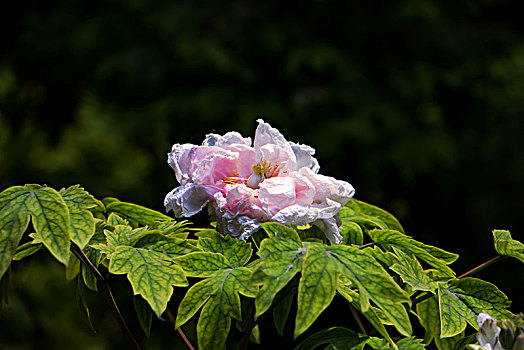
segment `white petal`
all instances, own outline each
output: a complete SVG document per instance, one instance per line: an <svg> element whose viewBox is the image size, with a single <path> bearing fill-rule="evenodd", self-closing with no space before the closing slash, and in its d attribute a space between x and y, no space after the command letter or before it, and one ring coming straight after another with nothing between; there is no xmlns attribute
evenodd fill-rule
<svg viewBox="0 0 524 350"><path fill-rule="evenodd" d="M315 150L310 146L289 142L294 153L296 157L297 165L297 169L304 167L311 169L314 173L318 173L320 168L317 160L312 156L315 154Z"/></svg>
<svg viewBox="0 0 524 350"><path fill-rule="evenodd" d="M268 162L279 164L282 172L291 172L297 170L296 156L291 147L284 137L276 128L272 128L270 125L259 119L259 125L256 130L254 143L254 147L256 152L256 159L258 162L264 160Z"/></svg>
<svg viewBox="0 0 524 350"><path fill-rule="evenodd" d="M211 198L210 192L211 188L204 186L200 186L190 183L177 187L165 196L164 204L167 211L172 210L176 217L189 217L201 211Z"/></svg>
<svg viewBox="0 0 524 350"><path fill-rule="evenodd" d="M234 237L237 237L241 240L246 240L260 227L260 223L256 220L244 215L238 215L234 216L228 213L217 217L217 228L219 232L230 235Z"/></svg>
<svg viewBox="0 0 524 350"><path fill-rule="evenodd" d="M236 132L228 132L223 136L216 134L208 134L202 144L204 146L210 146L225 147L234 144L241 144L251 146L251 137L244 138L240 133Z"/></svg>
<svg viewBox="0 0 524 350"><path fill-rule="evenodd" d="M296 200L295 183L294 179L291 177L282 176L284 177L275 177L267 179L259 184L260 187L259 192L259 196L261 200L265 201L278 210L277 211L291 205L295 204Z"/></svg>
<svg viewBox="0 0 524 350"><path fill-rule="evenodd" d="M312 224L317 226L325 233L327 238L332 242L336 244L338 244L342 241L342 237L340 234L340 230L334 217L327 219L321 219L314 222Z"/></svg>
<svg viewBox="0 0 524 350"><path fill-rule="evenodd" d="M354 196L355 191L352 185L344 181L338 180L332 177L322 175L313 173L313 171L307 168L300 168L299 173L307 177L314 186L316 191L314 199L315 202L323 202L327 198L338 202L343 206Z"/></svg>
<svg viewBox="0 0 524 350"><path fill-rule="evenodd" d="M341 207L339 203L332 201L328 199L325 203L319 204L315 204L306 206L297 204L289 206L281 210L272 217L270 221L275 221L283 224L292 225L299 225L303 226L305 225L321 219L328 219L332 218L337 214Z"/></svg>
<svg viewBox="0 0 524 350"><path fill-rule="evenodd" d="M190 174L191 170L191 161L189 156L192 149L197 146L190 144L174 144L171 151L168 155L168 163L172 168L175 172L175 175L179 184L183 185L191 180Z"/></svg>
<svg viewBox="0 0 524 350"><path fill-rule="evenodd" d="M502 346L501 346L499 341L499 337L501 330L497 325L497 320L493 318L487 313L484 311L477 316L477 321L479 328L477 335L477 340L481 346L485 346L490 345L493 350L503 350Z"/></svg>

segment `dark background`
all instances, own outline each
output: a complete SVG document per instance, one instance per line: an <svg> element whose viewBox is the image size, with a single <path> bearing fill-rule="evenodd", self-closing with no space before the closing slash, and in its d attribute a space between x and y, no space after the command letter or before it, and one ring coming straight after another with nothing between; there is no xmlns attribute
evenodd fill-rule
<svg viewBox="0 0 524 350"><path fill-rule="evenodd" d="M208 132L224 133L233 129L253 138L259 116L279 129L288 140L313 145L323 173L349 182L356 188L356 197L389 210L398 217L409 234L422 241L460 254L460 259L451 266L460 274L494 256L491 229L509 229L515 239L523 241L524 153L524 23L514 1L448 1L412 0L361 2L336 0L310 1L293 4L280 1L105 1L17 1L0 10L0 189L29 182L44 183L57 188L79 183L97 197L112 196L163 211L163 196L177 185L173 172L165 162L172 143L200 143ZM111 349L126 345L99 295L88 294L98 334L92 334L75 309L73 285L64 281L63 267L41 252L22 264L15 263L9 302L0 315L0 348L18 349L45 348ZM524 310L522 263L509 258L476 275L495 284L513 300L512 312ZM156 320L148 348L182 346L166 322ZM125 280L115 281L132 327L136 327ZM269 320L261 338L274 331Z"/></svg>

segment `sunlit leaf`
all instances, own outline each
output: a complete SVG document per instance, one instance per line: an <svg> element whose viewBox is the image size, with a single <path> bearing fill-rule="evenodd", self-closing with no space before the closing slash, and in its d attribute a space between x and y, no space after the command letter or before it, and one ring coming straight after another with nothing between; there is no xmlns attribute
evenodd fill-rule
<svg viewBox="0 0 524 350"><path fill-rule="evenodd" d="M455 275L454 271L447 266L447 262L438 258L430 253L435 250L435 247L429 246L414 240L410 237L400 232L393 230L373 230L369 232L369 234L373 241L379 244L396 246L402 249L412 253L427 263L440 271L450 277Z"/></svg>
<svg viewBox="0 0 524 350"><path fill-rule="evenodd" d="M113 212L117 213L121 216L135 221L143 225L151 225L158 221L170 221L174 219L154 210L138 205L125 202L115 201L105 205L107 212Z"/></svg>
<svg viewBox="0 0 524 350"><path fill-rule="evenodd" d="M451 281L446 283L440 283L438 288L439 304L439 308L441 323L441 337L452 337L462 332L466 326L466 322L477 329L476 317L480 312L485 311L494 317L499 318L506 318L512 315L504 309L510 306L510 302L505 295L492 284L475 278L468 278L470 277Z"/></svg>
<svg viewBox="0 0 524 350"><path fill-rule="evenodd" d="M48 187L42 187L32 190L25 200L25 204L32 217L32 223L35 230L44 245L56 259L65 265L69 264L70 246L70 242L72 235L68 208L63 199L57 191Z"/></svg>
<svg viewBox="0 0 524 350"><path fill-rule="evenodd" d="M352 211L360 216L370 219L377 219L386 224L386 227L379 227L385 229L390 229L399 231L403 233L404 231L401 225L397 219L391 214L386 211L375 206L352 198L346 205L345 208L351 209Z"/></svg>
<svg viewBox="0 0 524 350"><path fill-rule="evenodd" d="M349 278L358 290L360 298L361 311L368 311L370 298L384 313L401 334L406 335L410 335L412 331L410 322L405 307L402 303L412 304L406 292L401 289L394 281L391 277L373 257L364 251L350 246L339 245L330 247L327 251L338 261L341 267L341 273Z"/></svg>
<svg viewBox="0 0 524 350"><path fill-rule="evenodd" d="M126 274L133 288L134 294L140 294L149 304L159 318L166 308L173 291L173 286L187 286L188 284L183 270L171 261L169 256L160 252L152 250L127 246L117 246L111 257L109 268L109 272L116 274Z"/></svg>
<svg viewBox="0 0 524 350"><path fill-rule="evenodd" d="M501 255L513 257L518 259L522 262L524 262L524 244L516 240L513 240L509 231L505 230L495 230L493 231L495 250Z"/></svg>
<svg viewBox="0 0 524 350"><path fill-rule="evenodd" d="M251 244L237 239L228 235L225 236L216 231L207 234L205 237L199 237L198 242L198 246L204 251L218 253L222 254L228 261L230 267L238 267L247 264L251 256L252 252Z"/></svg>
<svg viewBox="0 0 524 350"><path fill-rule="evenodd" d="M23 234L28 227L29 219L29 212L24 202L31 191L23 186L15 186L7 189L0 193L0 279L10 265L13 257L16 251Z"/></svg>
<svg viewBox="0 0 524 350"><path fill-rule="evenodd" d="M362 229L357 223L350 221L346 221L342 220L341 234L343 238L341 243L347 245L357 245L359 246L363 244L364 237Z"/></svg>
<svg viewBox="0 0 524 350"><path fill-rule="evenodd" d="M434 292L437 288L437 282L433 281L423 270L421 265L415 257L411 257L398 249L394 248L395 253L399 260L389 268L397 273L398 273L404 282L412 286L414 290L420 290Z"/></svg>
<svg viewBox="0 0 524 350"><path fill-rule="evenodd" d="M95 234L95 223L93 215L89 209L97 207L97 202L93 197L82 188L77 185L65 189L61 189L59 193L62 197L69 210L71 233L72 233L71 240L75 243L82 249L86 246L90 239Z"/></svg>
<svg viewBox="0 0 524 350"><path fill-rule="evenodd" d="M17 248L15 253L13 257L13 260L20 260L26 257L30 256L35 253L41 249L42 245L41 243L27 242Z"/></svg>
<svg viewBox="0 0 524 350"><path fill-rule="evenodd" d="M329 256L329 252L324 245L311 245L308 248L302 264L302 274L299 284L297 300L298 307L296 317L294 338L296 338L306 330L318 317L323 310L331 303L336 291L338 277L337 274L338 265L336 260Z"/></svg>

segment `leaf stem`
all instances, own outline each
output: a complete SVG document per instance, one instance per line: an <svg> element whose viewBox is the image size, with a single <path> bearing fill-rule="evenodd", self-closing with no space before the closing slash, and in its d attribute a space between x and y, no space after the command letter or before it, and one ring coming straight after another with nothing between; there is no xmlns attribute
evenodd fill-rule
<svg viewBox="0 0 524 350"><path fill-rule="evenodd" d="M73 253L78 259L84 263L100 282L104 290L106 299L110 305L113 315L119 326L124 333L128 341L132 348L136 350L142 349L129 329L117 305L113 295L109 284L107 280L99 271L93 264L85 254L81 248L73 242L71 242L70 248Z"/></svg>
<svg viewBox="0 0 524 350"><path fill-rule="evenodd" d="M377 243L373 242L371 242L366 244L365 244L358 247L358 249L364 249L364 248L373 246Z"/></svg>
<svg viewBox="0 0 524 350"><path fill-rule="evenodd" d="M495 257L470 270L463 274L457 277L457 279L468 277L498 261L502 260L503 259L508 257L499 255Z"/></svg>
<svg viewBox="0 0 524 350"><path fill-rule="evenodd" d="M349 304L350 309L352 313L352 314L357 322L360 329L363 334L367 335L367 333L361 320L356 310L353 306L354 305Z"/></svg>
<svg viewBox="0 0 524 350"><path fill-rule="evenodd" d="M190 350L195 350L195 349L192 345L187 337L180 327L176 328L176 329L186 344ZM168 316L168 317L173 325L174 326L176 325L176 321L174 317L174 316L169 308L166 308L166 312Z"/></svg>

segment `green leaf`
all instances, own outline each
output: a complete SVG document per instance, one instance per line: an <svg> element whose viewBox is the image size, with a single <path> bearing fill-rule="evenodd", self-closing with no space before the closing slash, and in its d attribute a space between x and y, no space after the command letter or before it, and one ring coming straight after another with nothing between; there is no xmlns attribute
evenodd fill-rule
<svg viewBox="0 0 524 350"><path fill-rule="evenodd" d="M421 339L416 339L413 337L409 337L399 340L396 344L399 349L406 350L424 350L425 348L424 344L423 344Z"/></svg>
<svg viewBox="0 0 524 350"><path fill-rule="evenodd" d="M35 230L44 245L58 261L67 266L69 262L69 258L70 252L69 248L72 235L68 208L60 194L54 189L47 187L41 187L35 190L32 190L25 200L25 204L27 208L32 216L32 223Z"/></svg>
<svg viewBox="0 0 524 350"><path fill-rule="evenodd" d="M71 254L69 263L65 271L65 277L67 281L70 281L74 279L80 272L80 267L81 263L79 259L74 255L72 255Z"/></svg>
<svg viewBox="0 0 524 350"><path fill-rule="evenodd" d="M182 287L188 285L184 272L180 267L173 263L168 255L157 251L127 246L118 246L112 255L109 266L109 272L116 274L126 274L133 288L135 294L140 294L149 304L158 317L163 313L173 292L172 286L178 286Z"/></svg>
<svg viewBox="0 0 524 350"><path fill-rule="evenodd" d="M397 263L393 264L390 269L398 273L404 282L412 286L414 290L420 290L433 292L437 289L438 283L432 280L423 270L421 265L415 257L411 257L398 249L394 248L395 253L398 258Z"/></svg>
<svg viewBox="0 0 524 350"><path fill-rule="evenodd" d="M92 323L91 318L90 311L87 302L83 285L80 279L78 277L77 281L76 296L76 302L81 314L82 318L93 332L97 332L96 331Z"/></svg>
<svg viewBox="0 0 524 350"><path fill-rule="evenodd" d="M0 193L0 278L2 277L10 265L23 234L28 227L29 219L29 212L26 206L25 201L31 191L24 186L15 186L7 189Z"/></svg>
<svg viewBox="0 0 524 350"><path fill-rule="evenodd" d="M501 255L513 257L518 259L522 262L524 262L524 244L516 240L513 240L509 231L505 230L495 230L493 231L495 250Z"/></svg>
<svg viewBox="0 0 524 350"><path fill-rule="evenodd" d="M435 295L421 302L416 305L416 309L419 320L425 331L424 343L429 346L433 339L440 339L440 319L438 297Z"/></svg>
<svg viewBox="0 0 524 350"><path fill-rule="evenodd" d="M203 308L197 324L197 331L198 347L201 349L222 349L228 336L231 324L231 320L226 309L225 311L223 305L221 298L213 295Z"/></svg>
<svg viewBox="0 0 524 350"><path fill-rule="evenodd" d="M39 243L27 242L17 248L15 253L13 257L13 260L20 260L33 254L40 250L42 246L43 245Z"/></svg>
<svg viewBox="0 0 524 350"><path fill-rule="evenodd" d="M189 289L184 298L180 304L177 316L176 326L180 327L188 320L205 304L200 316L197 326L197 335L199 347L203 349L221 349L223 346L228 335L231 323L230 317L240 320L241 316L239 293L248 297L254 298L257 292L257 288L251 281L251 277L252 271L245 267L239 267L235 268L218 270L209 278L199 282Z"/></svg>
<svg viewBox="0 0 524 350"><path fill-rule="evenodd" d="M339 277L339 284L337 287L337 291L345 298L349 301L354 308L360 311L377 331L395 348L394 342L387 331L384 325L386 322L379 316L380 310L372 306L370 306L367 311L362 311L360 303L360 297L358 293L350 288L351 283L348 279L343 276ZM390 322L387 323L391 324Z"/></svg>
<svg viewBox="0 0 524 350"><path fill-rule="evenodd" d="M149 337L151 328L152 320L152 311L147 302L141 297L135 295L133 298L133 302L137 317L142 328L147 337Z"/></svg>
<svg viewBox="0 0 524 350"><path fill-rule="evenodd" d="M350 209L361 216L368 218L373 218L377 219L386 224L385 229L390 229L399 231L405 233L401 225L397 219L393 215L388 212L373 205L357 200L353 198L347 203L345 207Z"/></svg>
<svg viewBox="0 0 524 350"><path fill-rule="evenodd" d="M172 218L161 213L145 207L138 205L125 202L115 201L105 205L107 212L114 212L128 219L134 220L142 225L152 225L158 221L172 221Z"/></svg>
<svg viewBox="0 0 524 350"><path fill-rule="evenodd" d="M175 259L176 263L183 268L183 269L189 277L209 277L221 270L225 268L232 267L222 254L209 252L195 252L181 256Z"/></svg>
<svg viewBox="0 0 524 350"><path fill-rule="evenodd" d="M118 226L116 225L130 226L129 221L114 213L110 213L107 220L107 224L113 227Z"/></svg>
<svg viewBox="0 0 524 350"><path fill-rule="evenodd" d="M193 285L188 291L179 305L177 313L176 322L175 328L179 328L187 322L202 306L212 295L214 295L217 288L216 285L216 281L213 279L205 279Z"/></svg>
<svg viewBox="0 0 524 350"><path fill-rule="evenodd" d="M288 270L278 276L269 276L264 273L262 267L255 271L252 279L254 283L261 284L262 286L257 295L255 300L256 310L255 318L259 317L267 311L273 302L278 293L287 285L300 270L300 259Z"/></svg>
<svg viewBox="0 0 524 350"><path fill-rule="evenodd" d="M400 232L393 230L373 230L368 233L374 242L383 245L393 245L412 253L430 265L436 268L447 276L452 277L455 275L454 271L447 266L447 262L436 257L430 253L435 251L435 247L429 246L414 240L408 236Z"/></svg>
<svg viewBox="0 0 524 350"><path fill-rule="evenodd" d="M510 302L507 298L497 287L490 283L474 278L469 277L438 284L439 308L441 323L441 337L452 337L462 332L465 328L467 322L477 329L476 317L480 312L485 311L495 318L507 318L512 315L505 308L510 306Z"/></svg>
<svg viewBox="0 0 524 350"><path fill-rule="evenodd" d="M411 334L411 324L403 303L411 304L409 297L394 281L391 277L373 257L369 253L351 246L338 245L329 247L329 252L339 263L341 267L340 272L350 279L353 284L358 288L360 299L361 310L364 312L368 310L370 305L369 298L380 308L400 333L407 336Z"/></svg>
<svg viewBox="0 0 524 350"><path fill-rule="evenodd" d="M229 236L224 236L215 231L207 234L205 237L199 237L198 242L198 246L204 251L218 253L222 254L228 261L230 267L238 267L247 264L252 254L251 244L245 241L241 241L228 235Z"/></svg>
<svg viewBox="0 0 524 350"><path fill-rule="evenodd" d="M255 318L257 318L268 310L278 292L287 285L300 270L303 256L307 252L295 230L281 225L268 225L262 224L264 229L269 231L268 234L272 237L262 240L258 254L262 259L263 263L255 273L253 277L254 282L263 285L256 297L256 311Z"/></svg>
<svg viewBox="0 0 524 350"><path fill-rule="evenodd" d="M187 227L190 223L186 220L178 221L168 221L156 222L149 227L152 229L160 230L162 234L168 237L179 238L183 239L187 238L188 234Z"/></svg>
<svg viewBox="0 0 524 350"><path fill-rule="evenodd" d="M290 311L293 301L294 297L294 293L290 292L285 295L275 306L273 309L273 317L276 328L281 337L284 337L284 327L289 315Z"/></svg>
<svg viewBox="0 0 524 350"><path fill-rule="evenodd" d="M351 221L346 221L342 220L341 234L343 238L341 243L347 245L358 245L358 246L362 245L364 240L362 228L356 223Z"/></svg>
<svg viewBox="0 0 524 350"><path fill-rule="evenodd" d="M338 278L337 273L338 265L336 260L330 257L327 246L321 245L311 245L308 248L302 264L302 275L299 284L297 300L298 306L295 325L294 337L295 339L307 329L308 329L321 313L331 302L335 294L337 285Z"/></svg>
<svg viewBox="0 0 524 350"><path fill-rule="evenodd" d="M315 333L308 337L301 343L297 346L295 350L311 350L323 344L332 344L338 349L350 349L364 341L367 337L359 334L349 329L342 327L333 327L331 328L325 329Z"/></svg>
<svg viewBox="0 0 524 350"><path fill-rule="evenodd" d="M95 223L93 215L89 209L97 207L97 202L91 195L78 185L74 185L66 189L62 188L59 192L68 208L70 216L70 224L72 235L71 240L75 243L82 249L85 247L95 232Z"/></svg>

